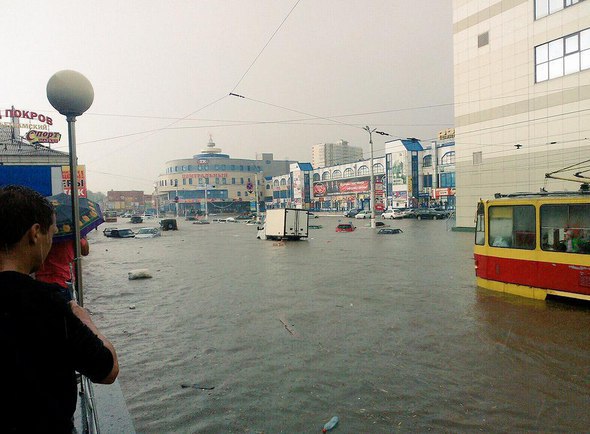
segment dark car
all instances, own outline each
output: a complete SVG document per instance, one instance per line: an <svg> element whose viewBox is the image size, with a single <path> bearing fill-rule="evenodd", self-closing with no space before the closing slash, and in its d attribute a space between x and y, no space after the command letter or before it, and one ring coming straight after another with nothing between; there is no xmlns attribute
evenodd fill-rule
<svg viewBox="0 0 590 434"><path fill-rule="evenodd" d="M343 215L346 217L350 217L348 218L354 217L362 210L356 209L350 209L352 210L345 211Z"/></svg>
<svg viewBox="0 0 590 434"><path fill-rule="evenodd" d="M119 238L133 238L135 237L135 233L130 229L124 228L120 229L116 228L108 228L104 229L103 233L106 237Z"/></svg>
<svg viewBox="0 0 590 434"><path fill-rule="evenodd" d="M419 220L425 219L429 219L433 220L442 219L448 218L449 214L448 211L432 209L430 208L420 208L422 209L417 209L412 213L415 218Z"/></svg>
<svg viewBox="0 0 590 434"><path fill-rule="evenodd" d="M143 222L143 218L140 216L132 216L130 219L130 223L134 224L138 224Z"/></svg>
<svg viewBox="0 0 590 434"><path fill-rule="evenodd" d="M378 234L397 234L402 233L404 232L400 229L396 228L383 228L378 231Z"/></svg>
<svg viewBox="0 0 590 434"><path fill-rule="evenodd" d="M160 226L163 231L174 230L178 230L177 222L176 219L164 219L160 221Z"/></svg>

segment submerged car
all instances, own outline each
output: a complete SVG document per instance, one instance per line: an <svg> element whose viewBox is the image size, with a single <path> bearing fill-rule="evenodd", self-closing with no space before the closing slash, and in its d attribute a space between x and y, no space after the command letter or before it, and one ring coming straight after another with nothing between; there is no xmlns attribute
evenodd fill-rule
<svg viewBox="0 0 590 434"><path fill-rule="evenodd" d="M130 223L134 224L138 224L143 222L143 218L140 216L132 216L130 219Z"/></svg>
<svg viewBox="0 0 590 434"><path fill-rule="evenodd" d="M396 209L391 209L386 211L381 215L382 219L398 219L407 217L408 213L408 210L404 208L400 208Z"/></svg>
<svg viewBox="0 0 590 434"><path fill-rule="evenodd" d="M351 232L355 230L356 228L355 226L350 223L348 224L338 224L336 228L336 232Z"/></svg>
<svg viewBox="0 0 590 434"><path fill-rule="evenodd" d="M450 212L441 210L437 210L430 208L423 208L412 211L412 215L418 220L429 219L435 220L448 218Z"/></svg>
<svg viewBox="0 0 590 434"><path fill-rule="evenodd" d="M383 228L378 231L378 234L397 234L402 233L404 232L400 229L396 228Z"/></svg>
<svg viewBox="0 0 590 434"><path fill-rule="evenodd" d="M348 218L354 217L362 210L354 209L353 209L351 210L345 211L343 215L345 216L343 217L350 217Z"/></svg>
<svg viewBox="0 0 590 434"><path fill-rule="evenodd" d="M130 229L124 228L119 229L117 228L108 228L104 229L103 233L106 237L121 238L131 238L135 237L135 233Z"/></svg>
<svg viewBox="0 0 590 434"><path fill-rule="evenodd" d="M140 228L138 232L135 234L135 238L152 238L156 237L161 236L161 231L157 228L149 228L145 227L147 228Z"/></svg>
<svg viewBox="0 0 590 434"><path fill-rule="evenodd" d="M359 212L354 216L355 218L356 219L362 219L371 218L371 211L365 210L363 210Z"/></svg>

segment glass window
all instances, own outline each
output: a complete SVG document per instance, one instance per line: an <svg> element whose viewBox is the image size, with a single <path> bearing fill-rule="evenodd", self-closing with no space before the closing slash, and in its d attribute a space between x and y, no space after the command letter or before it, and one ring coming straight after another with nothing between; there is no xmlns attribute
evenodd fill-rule
<svg viewBox="0 0 590 434"><path fill-rule="evenodd" d="M369 168L366 166L361 166L358 170L358 175L360 176L364 176L369 175Z"/></svg>
<svg viewBox="0 0 590 434"><path fill-rule="evenodd" d="M189 185L192 185L193 183L193 178L189 178Z"/></svg>
<svg viewBox="0 0 590 434"><path fill-rule="evenodd" d="M240 178L240 184L242 184L243 186L244 182L244 178L242 178L244 177Z"/></svg>
<svg viewBox="0 0 590 434"><path fill-rule="evenodd" d="M320 176L319 173L314 173L313 176L313 181L318 181L320 180Z"/></svg>
<svg viewBox="0 0 590 434"><path fill-rule="evenodd" d="M488 242L490 246L508 248L534 250L536 242L536 235L535 208L531 205L520 205L518 206L490 206L488 210L489 214L489 237Z"/></svg>
<svg viewBox="0 0 590 434"><path fill-rule="evenodd" d="M557 59L558 58L563 57L564 48L563 45L563 39L559 39L553 41L548 44L549 54L549 60Z"/></svg>
<svg viewBox="0 0 590 434"><path fill-rule="evenodd" d="M578 52L565 56L564 61L564 73L565 75L577 72L580 70L580 54L581 53Z"/></svg>
<svg viewBox="0 0 590 434"><path fill-rule="evenodd" d="M183 178L182 183L184 185L186 185L186 178Z"/></svg>
<svg viewBox="0 0 590 434"><path fill-rule="evenodd" d="M542 62L546 62L550 59L548 58L549 54L548 49L548 44L542 44L544 45L537 46L535 49L536 63L538 64Z"/></svg>
<svg viewBox="0 0 590 434"><path fill-rule="evenodd" d="M576 34L565 38L565 52L566 54L578 51L579 50L579 46L578 41L579 36L580 35Z"/></svg>
<svg viewBox="0 0 590 434"><path fill-rule="evenodd" d="M352 168L348 168L344 170L344 177L350 177L354 176L354 172Z"/></svg>
<svg viewBox="0 0 590 434"><path fill-rule="evenodd" d="M551 14L561 10L564 8L564 0L549 0L549 14Z"/></svg>
<svg viewBox="0 0 590 434"><path fill-rule="evenodd" d="M232 178L232 182L230 183L235 184L236 184L236 178Z"/></svg>
<svg viewBox="0 0 590 434"><path fill-rule="evenodd" d="M444 165L450 165L455 164L455 151L449 151L442 156L441 160L441 164Z"/></svg>
<svg viewBox="0 0 590 434"><path fill-rule="evenodd" d="M239 197L241 197L241 193L239 190L237 193L238 198Z"/></svg>
<svg viewBox="0 0 590 434"><path fill-rule="evenodd" d="M384 168L383 164L379 163L375 164L374 163L373 170L374 174L383 174L384 172Z"/></svg>
<svg viewBox="0 0 590 434"><path fill-rule="evenodd" d="M432 156L430 155L428 155L423 158L423 167L431 167L432 165Z"/></svg>
<svg viewBox="0 0 590 434"><path fill-rule="evenodd" d="M563 76L563 59L559 59L553 60L549 62L549 77L550 79L559 77Z"/></svg>
<svg viewBox="0 0 590 434"><path fill-rule="evenodd" d="M328 171L322 173L322 180L328 180L330 179L330 175Z"/></svg>
<svg viewBox="0 0 590 434"><path fill-rule="evenodd" d="M549 7L548 0L535 0L535 17L538 19L548 15L549 13Z"/></svg>
<svg viewBox="0 0 590 434"><path fill-rule="evenodd" d="M590 53L586 52L590 50L590 28L582 31L547 43L539 46L535 47L535 78L536 82L540 82L585 70L590 68Z"/></svg>
<svg viewBox="0 0 590 434"><path fill-rule="evenodd" d="M477 213L475 239L475 245L484 245L485 241L485 232L484 203L480 202L477 208Z"/></svg>
<svg viewBox="0 0 590 434"><path fill-rule="evenodd" d="M227 184L227 178L222 178L221 181L222 179L222 184L225 184L223 185Z"/></svg>
<svg viewBox="0 0 590 434"><path fill-rule="evenodd" d="M590 204L564 204L562 205L542 205L540 210L541 228L541 249L549 251L558 251L562 252L590 254Z"/></svg>
<svg viewBox="0 0 590 434"><path fill-rule="evenodd" d="M334 170L332 174L332 179L338 179L342 177L342 172L339 170Z"/></svg>
<svg viewBox="0 0 590 434"><path fill-rule="evenodd" d="M537 65L536 72L536 82L540 82L545 81L549 79L549 70L548 63L542 63L544 64Z"/></svg>

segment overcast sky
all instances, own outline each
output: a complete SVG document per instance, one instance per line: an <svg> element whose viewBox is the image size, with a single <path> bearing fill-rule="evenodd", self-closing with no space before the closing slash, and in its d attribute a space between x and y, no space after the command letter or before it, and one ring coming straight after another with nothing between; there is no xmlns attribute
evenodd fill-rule
<svg viewBox="0 0 590 434"><path fill-rule="evenodd" d="M108 1L39 1L3 2L1 16L4 58L0 83L0 110L14 107L53 116L55 129L64 135L55 149L68 150L66 121L48 104L45 88L48 80L58 70L72 69L83 73L93 84L95 95L93 106L76 123L79 162L87 167L88 189L96 191L140 189L150 193L167 160L191 157L205 147L211 133L217 146L234 158L254 158L262 152L272 152L276 160L286 158L310 162L312 144L346 139L351 145L362 146L368 158L368 135L360 126L376 127L396 137L416 137L427 141L436 137L438 130L453 126L452 0L262 0ZM375 156L381 155L386 137L376 136ZM227 97L231 91L247 98Z"/></svg>

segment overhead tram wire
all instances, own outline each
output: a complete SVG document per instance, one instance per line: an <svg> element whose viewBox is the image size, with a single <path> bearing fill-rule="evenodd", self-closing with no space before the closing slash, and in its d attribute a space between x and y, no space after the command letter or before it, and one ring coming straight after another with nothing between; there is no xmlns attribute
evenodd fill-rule
<svg viewBox="0 0 590 434"><path fill-rule="evenodd" d="M293 11L297 6L301 0L297 0L296 2L277 28L275 30L271 36L255 58L254 59L230 92L230 96L234 92L257 61L270 43L289 17Z"/></svg>

